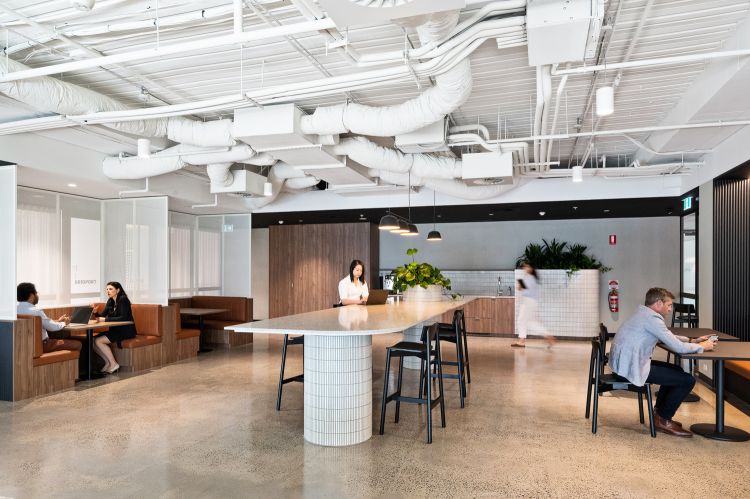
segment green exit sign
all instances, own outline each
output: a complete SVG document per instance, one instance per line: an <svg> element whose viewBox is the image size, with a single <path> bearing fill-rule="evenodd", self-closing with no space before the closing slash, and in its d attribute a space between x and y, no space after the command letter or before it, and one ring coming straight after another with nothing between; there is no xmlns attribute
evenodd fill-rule
<svg viewBox="0 0 750 499"><path fill-rule="evenodd" d="M693 202L693 198L694 197L691 196L687 197L682 200L683 206L683 211L687 211L691 209L692 207Z"/></svg>

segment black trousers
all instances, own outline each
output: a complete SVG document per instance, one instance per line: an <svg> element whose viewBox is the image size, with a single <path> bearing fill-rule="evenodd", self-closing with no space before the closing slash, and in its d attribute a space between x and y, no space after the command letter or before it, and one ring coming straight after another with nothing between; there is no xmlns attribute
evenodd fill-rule
<svg viewBox="0 0 750 499"><path fill-rule="evenodd" d="M682 370L679 366L661 361L652 360L649 375L646 382L650 383L660 385L658 396L654 407L657 413L664 419L672 419L680 405L685 398L691 391L695 384L695 380L693 376Z"/></svg>

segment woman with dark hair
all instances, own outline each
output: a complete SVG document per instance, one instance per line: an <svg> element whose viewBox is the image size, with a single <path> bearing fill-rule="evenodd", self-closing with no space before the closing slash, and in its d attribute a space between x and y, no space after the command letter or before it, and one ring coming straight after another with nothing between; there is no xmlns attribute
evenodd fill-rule
<svg viewBox="0 0 750 499"><path fill-rule="evenodd" d="M520 300L518 323L518 331L519 339L510 345L514 347L524 347L528 329L540 331L544 336L550 346L554 343L555 339L541 322L538 317L538 303L540 291L536 270L529 262L523 262L520 267L524 272L523 278L517 280L517 295L519 295Z"/></svg>
<svg viewBox="0 0 750 499"><path fill-rule="evenodd" d="M365 281L365 276L364 265L362 261L356 259L351 262L349 269L349 275L344 277L339 283L338 287L341 305L361 304L365 304L369 293L368 287Z"/></svg>
<svg viewBox="0 0 750 499"><path fill-rule="evenodd" d="M112 281L107 283L106 290L108 298L105 308L102 312L95 312L98 322L134 321L130 301L120 283ZM113 374L120 368L115 359L109 344L136 337L135 325L123 325L113 327L96 337L93 345L95 350L105 361L102 373Z"/></svg>

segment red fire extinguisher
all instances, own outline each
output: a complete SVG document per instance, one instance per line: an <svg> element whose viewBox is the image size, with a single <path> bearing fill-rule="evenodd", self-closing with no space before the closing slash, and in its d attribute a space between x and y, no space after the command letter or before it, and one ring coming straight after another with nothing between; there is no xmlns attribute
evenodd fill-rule
<svg viewBox="0 0 750 499"><path fill-rule="evenodd" d="M611 312L619 312L619 300L618 293L617 289L613 288L614 289L610 289L608 296L609 308Z"/></svg>

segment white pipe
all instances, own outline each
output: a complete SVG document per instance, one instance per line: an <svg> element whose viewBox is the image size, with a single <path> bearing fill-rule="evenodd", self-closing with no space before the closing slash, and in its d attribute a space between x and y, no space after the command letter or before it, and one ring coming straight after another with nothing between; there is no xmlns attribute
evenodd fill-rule
<svg viewBox="0 0 750 499"><path fill-rule="evenodd" d="M145 193L149 192L149 178L147 177L146 179L145 188L143 189L126 190L120 191L118 193L118 198L122 198L123 194L138 194Z"/></svg>
<svg viewBox="0 0 750 499"><path fill-rule="evenodd" d="M121 158L116 156L104 158L102 163L104 175L110 178L117 179L140 179L172 172L182 169L186 164L180 157L170 153L176 152L179 146L164 150L167 156L161 157L157 154L152 155L147 159L136 157Z"/></svg>
<svg viewBox="0 0 750 499"><path fill-rule="evenodd" d="M233 30L235 35L240 35L243 31L243 0L233 0Z"/></svg>
<svg viewBox="0 0 750 499"><path fill-rule="evenodd" d="M558 86L556 93L556 100L552 124L550 130L551 134L555 132L560 105L562 94L566 85L568 77L566 74L562 78ZM546 161L549 162L551 158L552 146L553 144L550 142L547 148L547 154Z"/></svg>
<svg viewBox="0 0 750 499"><path fill-rule="evenodd" d="M511 142L529 142L542 139L553 140L561 140L579 137L602 136L621 135L635 133L674 130L708 128L734 126L745 126L750 125L750 120L738 120L734 121L722 121L680 125L665 125L614 130L595 131L587 132L556 134L549 134L545 135L506 139L491 140L487 143L494 144L501 144Z"/></svg>
<svg viewBox="0 0 750 499"><path fill-rule="evenodd" d="M545 132L541 129L542 115L544 104L544 95L542 87L542 66L536 66L536 103L533 126L533 135L537 136L542 134ZM536 138L533 145L534 151L534 161L541 161L540 154L540 141Z"/></svg>
<svg viewBox="0 0 750 499"><path fill-rule="evenodd" d="M713 152L713 149L701 150L670 151L664 152L658 152L650 148L645 144L626 134L621 134L626 138L640 148L652 154L656 155L660 155L671 156L685 154L709 154Z"/></svg>
<svg viewBox="0 0 750 499"><path fill-rule="evenodd" d="M302 190L308 189L318 184L320 180L314 177L309 176L301 178L291 178L286 180L285 185L285 189L289 189L297 191Z"/></svg>
<svg viewBox="0 0 750 499"><path fill-rule="evenodd" d="M552 85L551 78L551 65L546 65L541 67L543 100L543 109L540 130L542 134L546 131L550 105L551 101L551 89ZM539 157L535 157L535 162L542 162L546 161L548 144L547 140L540 140Z"/></svg>
<svg viewBox="0 0 750 499"><path fill-rule="evenodd" d="M476 124L463 125L455 126L451 126L448 131L451 133L459 133L465 131L471 131L476 130L480 132L484 140L489 140L489 132L486 126L478 123Z"/></svg>
<svg viewBox="0 0 750 499"><path fill-rule="evenodd" d="M750 55L750 49L740 49L738 50L720 51L696 54L692 54L634 61L588 66L559 70L553 73L554 76L571 75L583 74L597 71L634 68L697 62L721 58L738 57L746 56Z"/></svg>
<svg viewBox="0 0 750 499"><path fill-rule="evenodd" d="M41 76L78 71L88 68L162 57L169 55L184 53L229 45L239 44L276 37L323 30L335 27L335 23L330 19L323 19L314 21L310 21L245 32L240 35L229 35L167 45L162 45L157 48L152 48L69 62L52 65L10 73L0 77L0 83L15 81Z"/></svg>

